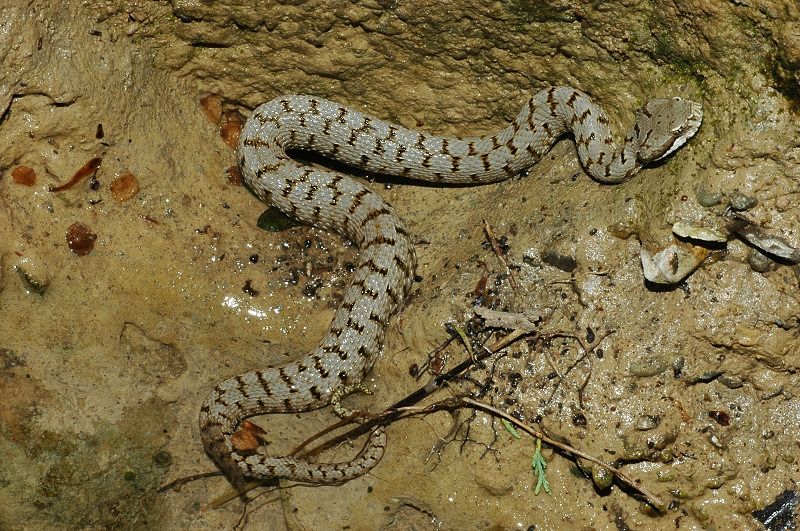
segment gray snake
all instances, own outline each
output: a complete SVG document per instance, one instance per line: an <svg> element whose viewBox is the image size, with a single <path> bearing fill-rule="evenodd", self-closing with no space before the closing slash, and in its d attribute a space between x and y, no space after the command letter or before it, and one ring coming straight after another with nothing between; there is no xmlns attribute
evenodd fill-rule
<svg viewBox="0 0 800 531"><path fill-rule="evenodd" d="M262 447L242 449L233 442L243 420L258 414L306 411L328 405L337 391L361 382L379 357L388 320L400 309L412 285L416 261L412 242L403 222L380 196L344 173L302 165L285 154L288 149L306 149L371 172L442 183L478 184L499 181L519 174L536 163L562 134L573 133L582 167L597 181L616 184L632 177L644 165L669 155L695 134L702 120L701 104L679 98L650 100L637 114L636 121L619 150L614 143L606 114L583 93L568 87L550 87L531 98L507 127L488 137L448 138L410 130L318 97L293 95L279 97L256 108L243 126L238 155L245 182L258 197L299 221L343 234L360 248L356 271L329 328L320 343L305 356L281 366L249 371L219 383L201 406L199 424L205 450L235 484L245 479L285 478L315 484L337 484L367 473L381 458L385 445L385 429L376 428L361 451L350 462L318 463L290 457L266 456Z"/></svg>

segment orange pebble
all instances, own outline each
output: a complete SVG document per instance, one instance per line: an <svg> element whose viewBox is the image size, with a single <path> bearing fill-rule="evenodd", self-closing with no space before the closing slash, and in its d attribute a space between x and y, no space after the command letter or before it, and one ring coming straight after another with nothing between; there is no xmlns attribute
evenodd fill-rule
<svg viewBox="0 0 800 531"><path fill-rule="evenodd" d="M33 169L27 166L18 166L11 172L12 179L15 183L20 184L27 186L33 186L36 182L37 178L36 174Z"/></svg>
<svg viewBox="0 0 800 531"><path fill-rule="evenodd" d="M220 122L222 114L222 104L221 97L217 94L211 94L200 99L200 105L205 115L210 122L218 125Z"/></svg>
<svg viewBox="0 0 800 531"><path fill-rule="evenodd" d="M79 222L75 222L67 229L66 236L68 246L72 252L79 256L84 256L88 254L93 250L97 236L96 234L92 233L89 227Z"/></svg>
<svg viewBox="0 0 800 531"><path fill-rule="evenodd" d="M126 172L114 178L110 185L110 190L115 200L122 202L127 201L134 197L139 192L139 186L138 181L134 175L130 172Z"/></svg>
<svg viewBox="0 0 800 531"><path fill-rule="evenodd" d="M237 149L239 138L244 122L244 118L238 111L234 110L225 112L222 117L222 124L220 130L220 134L224 142L232 149Z"/></svg>

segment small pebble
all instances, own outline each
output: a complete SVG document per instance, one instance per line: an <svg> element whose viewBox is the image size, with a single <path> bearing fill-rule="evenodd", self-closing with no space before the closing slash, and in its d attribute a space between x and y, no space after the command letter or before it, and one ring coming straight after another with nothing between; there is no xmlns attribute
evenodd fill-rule
<svg viewBox="0 0 800 531"><path fill-rule="evenodd" d="M122 202L132 199L139 191L139 186L138 181L134 175L129 172L126 172L114 178L110 185L110 190L115 200Z"/></svg>
<svg viewBox="0 0 800 531"><path fill-rule="evenodd" d="M752 270L761 273L767 272L772 266L773 262L770 258L756 248L750 248L748 256L748 262Z"/></svg>
<svg viewBox="0 0 800 531"><path fill-rule="evenodd" d="M739 211L742 211L751 209L757 204L757 200L754 198L746 195L742 193L737 189L730 194L729 199L729 203L732 209Z"/></svg>
<svg viewBox="0 0 800 531"><path fill-rule="evenodd" d="M707 208L712 207L721 203L723 199L723 194L716 192L711 192L705 189L701 189L696 193L697 200L700 205Z"/></svg>
<svg viewBox="0 0 800 531"><path fill-rule="evenodd" d="M236 149L238 146L239 138L244 122L244 118L238 111L234 110L223 113L221 120L220 134L224 142L232 149Z"/></svg>
<svg viewBox="0 0 800 531"><path fill-rule="evenodd" d="M35 171L31 168L27 166L17 166L11 173L12 179L15 183L20 184L27 186L32 186L36 183L37 177Z"/></svg>
<svg viewBox="0 0 800 531"><path fill-rule="evenodd" d="M642 415L637 422L634 428L639 431L648 431L654 429L659 425L661 420L658 416L654 415Z"/></svg>
<svg viewBox="0 0 800 531"><path fill-rule="evenodd" d="M66 236L68 246L72 252L79 256L83 256L88 255L93 249L98 235L92 233L89 227L79 222L75 222L67 229Z"/></svg>
<svg viewBox="0 0 800 531"><path fill-rule="evenodd" d="M561 254L555 251L549 250L542 253L541 258L543 262L551 266L566 272L573 272L577 267L577 263L575 259L569 256Z"/></svg>
<svg viewBox="0 0 800 531"><path fill-rule="evenodd" d="M217 94L211 94L200 99L200 106L209 122L217 125L220 124L222 113L222 106L221 97Z"/></svg>
<svg viewBox="0 0 800 531"><path fill-rule="evenodd" d="M633 363L629 366L629 371L632 375L640 377L651 377L660 374L666 370L668 366L661 358L649 357Z"/></svg>

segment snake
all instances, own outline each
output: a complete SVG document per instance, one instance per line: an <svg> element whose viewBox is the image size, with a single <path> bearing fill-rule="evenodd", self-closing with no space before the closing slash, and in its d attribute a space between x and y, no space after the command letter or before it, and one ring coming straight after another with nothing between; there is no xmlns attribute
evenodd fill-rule
<svg viewBox="0 0 800 531"><path fill-rule="evenodd" d="M571 87L553 86L535 93L507 126L491 136L458 138L439 136L403 127L317 96L285 94L255 108L242 127L238 148L238 161L246 186L261 200L298 221L341 234L360 248L355 271L323 339L309 352L292 362L238 374L216 385L200 408L199 427L204 449L234 485L250 480L284 479L311 484L340 484L369 472L381 460L386 444L385 427L379 426L370 433L362 449L351 460L327 463L267 454L262 438L254 445L239 442L255 425L244 419L261 414L301 412L324 407L361 382L379 358L389 321L401 308L414 283L416 260L412 238L403 221L381 196L348 174L299 162L286 153L290 150L310 151L368 172L444 184L481 184L501 181L524 173L539 160L561 136L572 133L581 165L599 183L621 183L633 177L644 165L663 159L684 145L697 131L702 121L702 104L679 97L649 100L636 114L635 123L619 146L615 143L607 114L586 94Z"/></svg>

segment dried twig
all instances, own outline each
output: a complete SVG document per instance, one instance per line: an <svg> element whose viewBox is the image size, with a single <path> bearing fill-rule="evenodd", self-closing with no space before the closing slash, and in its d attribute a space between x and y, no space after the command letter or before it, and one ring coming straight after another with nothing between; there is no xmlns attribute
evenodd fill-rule
<svg viewBox="0 0 800 531"><path fill-rule="evenodd" d="M464 403L485 411L505 419L524 431L548 444L572 455L591 462L598 465L614 474L620 481L642 494L653 507L659 510L663 510L666 506L662 500L647 489L641 486L634 480L622 471L603 462L569 445L562 443L551 438L527 424L520 421L512 416L485 403L466 397L459 399Z"/></svg>

